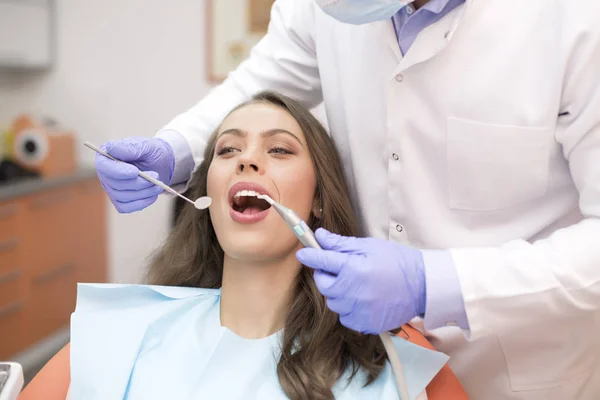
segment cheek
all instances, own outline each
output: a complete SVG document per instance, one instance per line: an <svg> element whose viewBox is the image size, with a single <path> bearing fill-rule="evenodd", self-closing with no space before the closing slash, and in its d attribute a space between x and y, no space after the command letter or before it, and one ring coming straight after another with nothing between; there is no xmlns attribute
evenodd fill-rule
<svg viewBox="0 0 600 400"><path fill-rule="evenodd" d="M298 214L302 219L307 220L310 215L312 209L316 187L316 180L314 170L311 163L308 165L299 166L290 173L279 187L283 201Z"/></svg>
<svg viewBox="0 0 600 400"><path fill-rule="evenodd" d="M219 166L212 163L208 170L207 177L207 195L213 199L213 203L220 200L220 195L223 190L223 186L225 181L223 178L222 170Z"/></svg>
<svg viewBox="0 0 600 400"><path fill-rule="evenodd" d="M211 217L213 227L218 233L222 224L223 218L223 209L229 204L224 204L226 201L223 194L226 190L225 186L227 181L223 173L223 169L213 163L209 168L207 176L207 194L212 200L212 204L208 210Z"/></svg>

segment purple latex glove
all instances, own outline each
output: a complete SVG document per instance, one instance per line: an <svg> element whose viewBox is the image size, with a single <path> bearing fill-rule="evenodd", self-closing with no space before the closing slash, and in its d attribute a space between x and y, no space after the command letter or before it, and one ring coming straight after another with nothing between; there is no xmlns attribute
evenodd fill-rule
<svg viewBox="0 0 600 400"><path fill-rule="evenodd" d="M99 147L117 159L127 162L128 164L120 163L109 159L102 155L96 153L95 166L101 183L118 212L123 213L129 213L144 209L154 203L163 189L137 175L140 170L168 185L171 180L174 168L174 154L170 145L162 139L154 138L142 138L134 137L116 141L108 142Z"/></svg>
<svg viewBox="0 0 600 400"><path fill-rule="evenodd" d="M319 291L327 298L328 308L339 315L341 324L356 331L367 334L377 334L400 327L415 317L424 314L426 298L425 268L421 251L389 241L372 238L343 237L329 232L323 229L318 229L315 234L318 241L323 249L303 248L297 252L297 258L303 265L315 269L314 278Z"/></svg>

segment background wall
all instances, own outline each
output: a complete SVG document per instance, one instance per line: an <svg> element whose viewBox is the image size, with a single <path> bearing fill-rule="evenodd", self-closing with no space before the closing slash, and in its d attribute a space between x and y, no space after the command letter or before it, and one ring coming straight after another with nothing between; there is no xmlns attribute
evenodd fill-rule
<svg viewBox="0 0 600 400"><path fill-rule="evenodd" d="M53 117L78 133L80 161L84 164L93 166L94 153L82 145L85 140L98 144L130 136L152 136L173 117L191 106L205 95L211 87L205 78L205 2L200 0L55 0L57 9L57 57L54 68L50 71L35 73L0 72L0 127L7 126L16 115L26 112ZM164 240L170 223L172 199L162 195L158 202L141 212L127 215L118 214L109 202L109 249L110 279L115 282L136 282L141 277L147 256ZM318 107L314 112L325 123L324 110Z"/></svg>
<svg viewBox="0 0 600 400"><path fill-rule="evenodd" d="M51 116L78 133L80 161L92 166L94 154L81 144L86 140L96 144L128 136L151 136L178 113L186 109L206 94L209 89L204 70L204 1L193 0L57 0L57 60L53 70L42 73L16 73L0 72L0 127L5 126L20 112L29 112ZM165 237L170 221L172 200L162 195L158 202L144 211L128 215L118 214L109 203L109 255L111 280L118 282L135 282L140 278L146 257Z"/></svg>

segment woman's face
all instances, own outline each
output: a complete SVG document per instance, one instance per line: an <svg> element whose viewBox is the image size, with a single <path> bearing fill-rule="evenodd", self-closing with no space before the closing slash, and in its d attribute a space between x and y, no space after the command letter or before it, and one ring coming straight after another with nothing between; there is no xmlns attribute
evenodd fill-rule
<svg viewBox="0 0 600 400"><path fill-rule="evenodd" d="M276 201L293 210L306 221L314 207L316 180L312 162L304 134L295 119L283 109L269 104L259 103L245 106L231 113L223 122L218 131L214 157L208 171L207 184L207 193L213 200L210 215L217 237L227 257L249 261L270 261L286 257L298 247L298 240L276 211L263 200L256 198L256 194L266 194Z"/></svg>

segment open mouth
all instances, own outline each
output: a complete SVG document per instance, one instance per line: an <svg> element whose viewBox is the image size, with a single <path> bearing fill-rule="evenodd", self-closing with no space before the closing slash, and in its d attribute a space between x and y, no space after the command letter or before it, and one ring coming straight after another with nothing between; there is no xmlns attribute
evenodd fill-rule
<svg viewBox="0 0 600 400"><path fill-rule="evenodd" d="M260 213L270 208L271 206L268 202L264 200L257 197L260 193L252 190L239 190L233 197L231 206L234 211L247 215L251 215Z"/></svg>

